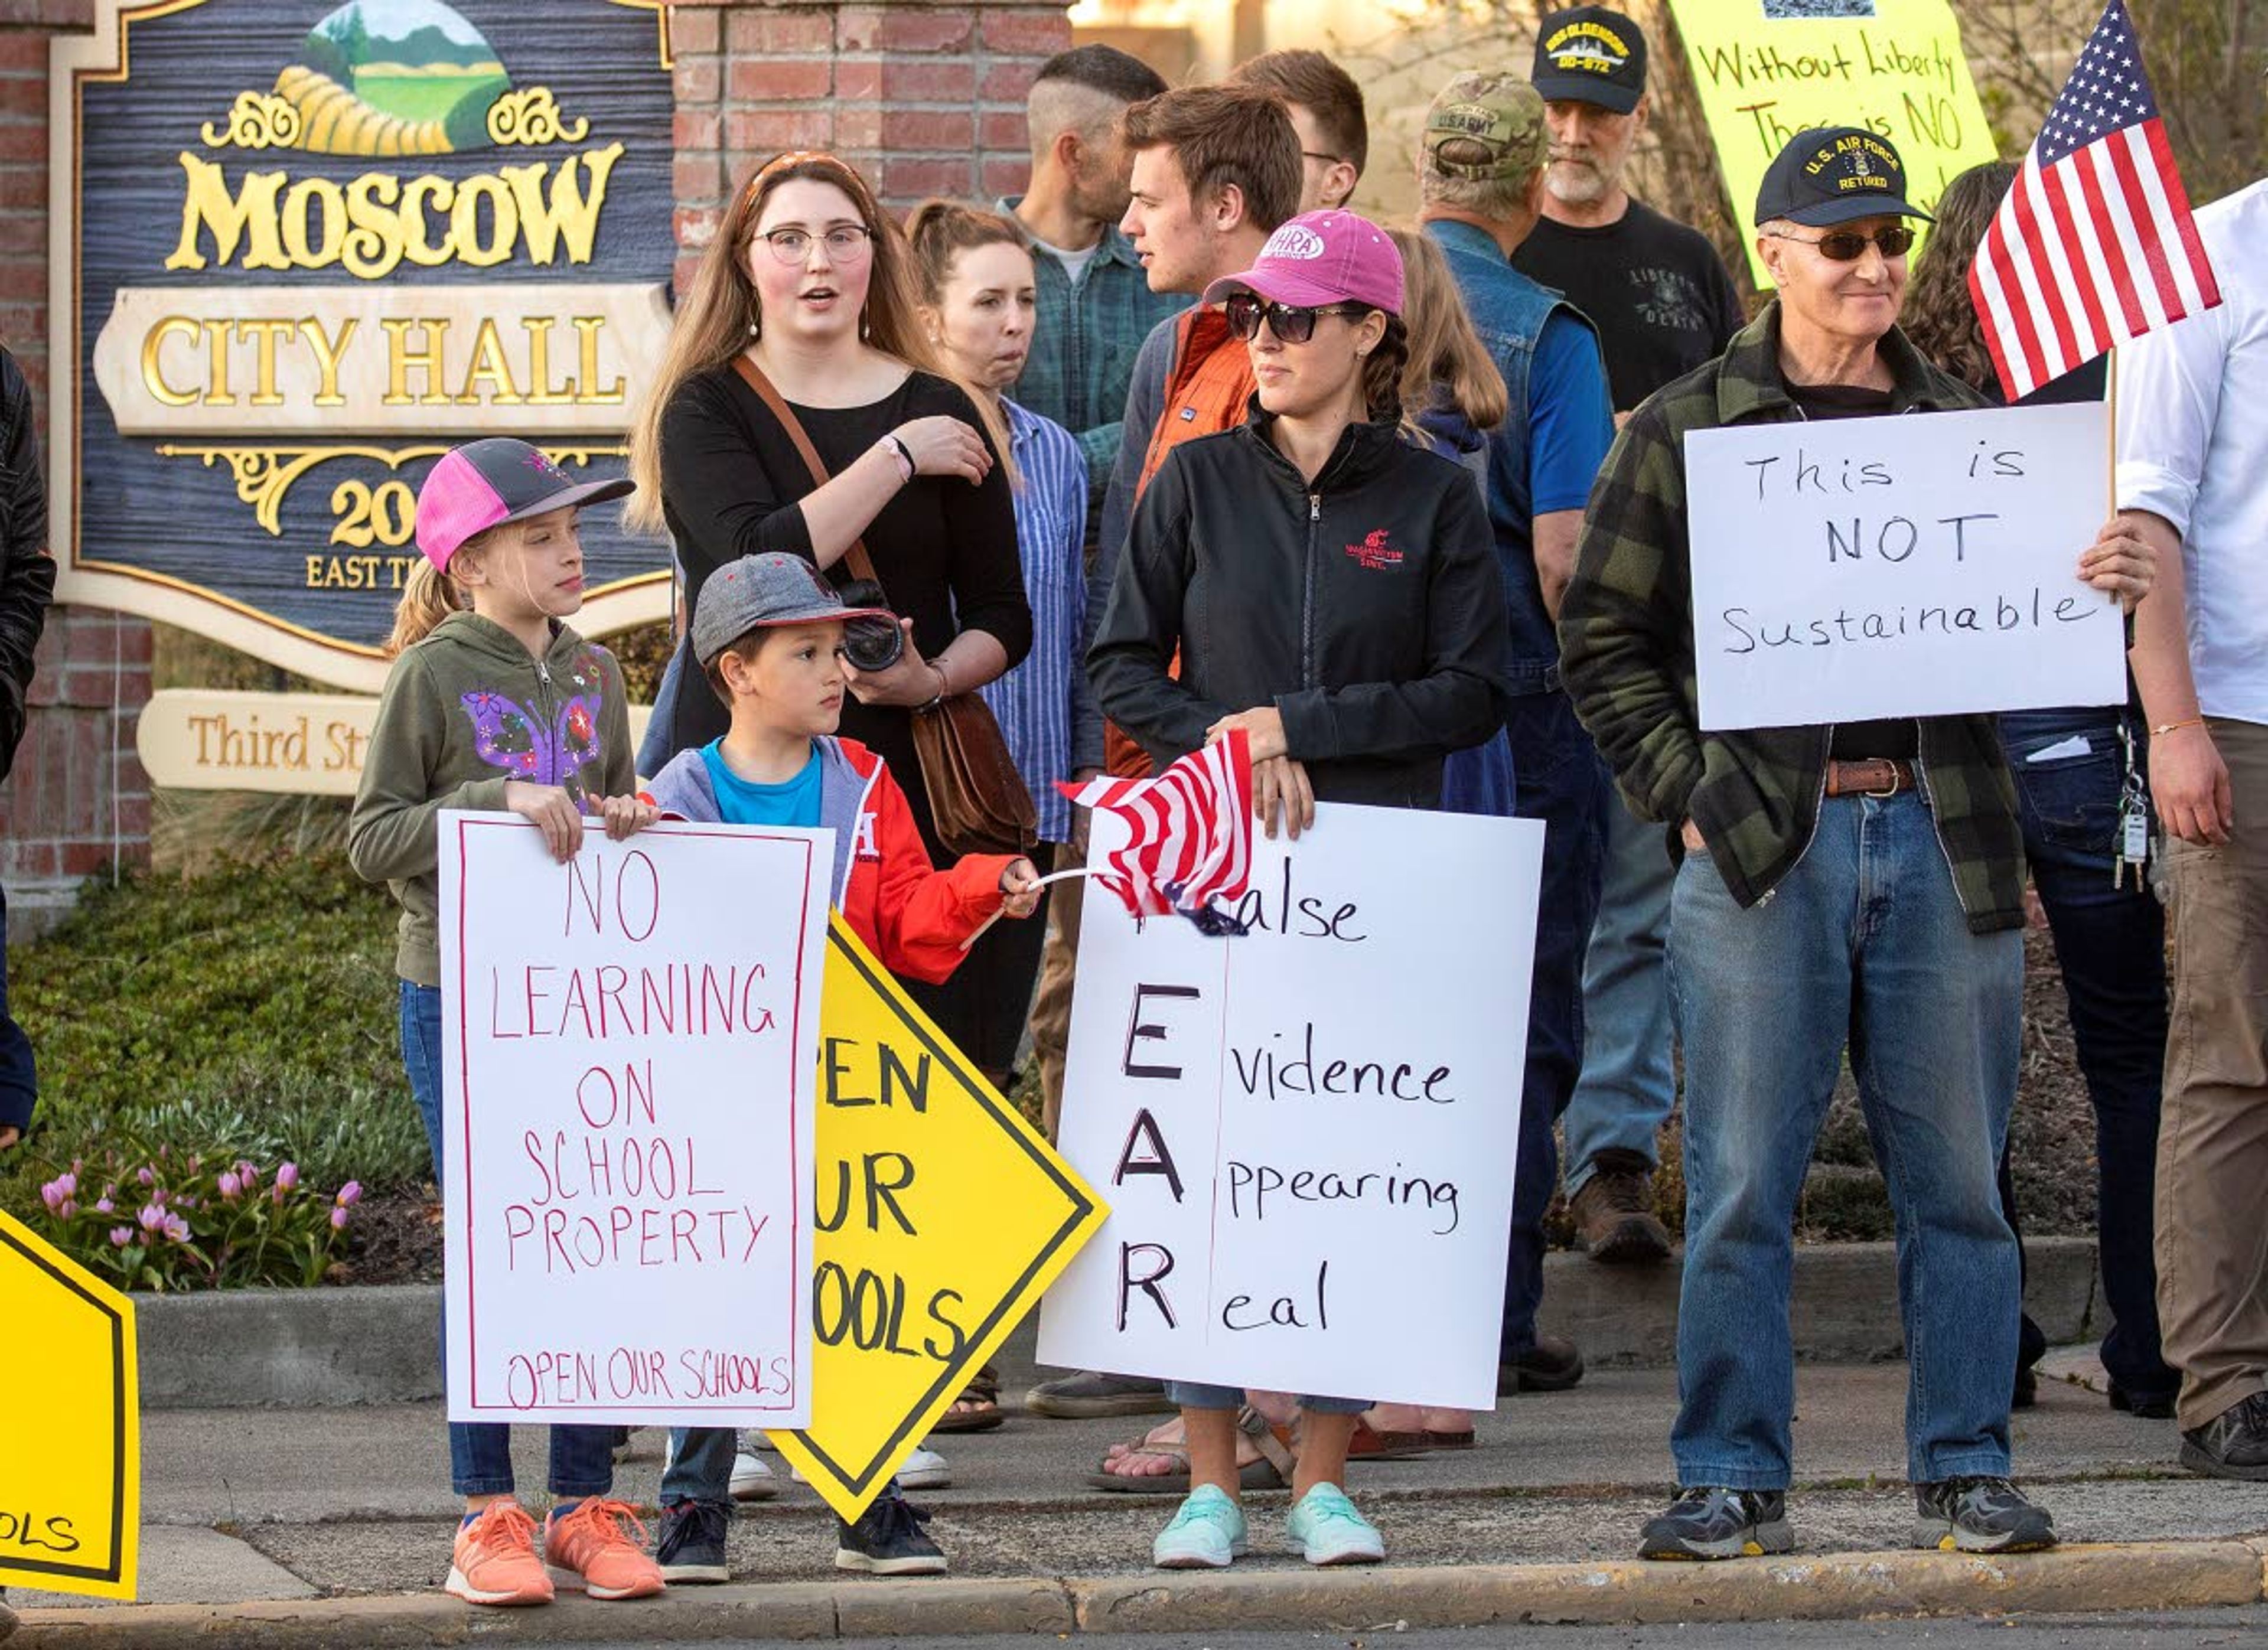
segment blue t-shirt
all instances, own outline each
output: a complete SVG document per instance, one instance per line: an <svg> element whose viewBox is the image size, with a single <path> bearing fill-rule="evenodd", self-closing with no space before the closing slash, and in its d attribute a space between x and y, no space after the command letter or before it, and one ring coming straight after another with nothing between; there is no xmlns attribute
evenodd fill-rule
<svg viewBox="0 0 2268 1650"><path fill-rule="evenodd" d="M1532 511L1536 515L1585 508L1615 432L1607 380L1600 368L1597 346L1590 331L1569 315L1554 311L1542 328L1530 372L1529 407L1531 410L1529 466Z"/></svg>
<svg viewBox="0 0 2268 1650"><path fill-rule="evenodd" d="M821 823L822 773L817 745L814 745L810 760L793 778L775 784L747 782L733 773L721 755L721 738L701 748L723 822L733 825L815 828Z"/></svg>

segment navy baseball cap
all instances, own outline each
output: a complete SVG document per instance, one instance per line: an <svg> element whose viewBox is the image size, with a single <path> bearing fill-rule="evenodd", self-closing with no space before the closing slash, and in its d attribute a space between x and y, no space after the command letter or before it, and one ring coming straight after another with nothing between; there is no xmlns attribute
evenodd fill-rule
<svg viewBox="0 0 2268 1650"><path fill-rule="evenodd" d="M1530 80L1544 99L1587 102L1621 114L1632 111L1646 90L1647 45L1644 33L1631 18L1602 6L1585 5L1551 12L1540 25Z"/></svg>
<svg viewBox="0 0 2268 1650"><path fill-rule="evenodd" d="M1907 202L1905 169L1896 148L1885 138L1865 129L1847 127L1809 129L1795 135L1773 160L1760 184L1754 220L1757 226L1783 219L1810 227L1826 227L1871 217L1904 216L1931 221L1931 215Z"/></svg>
<svg viewBox="0 0 2268 1650"><path fill-rule="evenodd" d="M416 538L420 549L438 571L446 571L450 559L468 540L492 527L563 509L625 497L636 488L626 476L579 483L544 453L523 441L493 437L460 446L442 455L420 488L416 506Z"/></svg>

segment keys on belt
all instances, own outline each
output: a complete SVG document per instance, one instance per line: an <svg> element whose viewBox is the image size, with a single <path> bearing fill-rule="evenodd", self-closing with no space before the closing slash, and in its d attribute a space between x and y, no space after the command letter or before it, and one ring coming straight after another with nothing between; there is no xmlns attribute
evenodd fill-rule
<svg viewBox="0 0 2268 1650"><path fill-rule="evenodd" d="M1829 797L1856 795L1887 798L1913 788L1916 783L1913 767L1909 761L1887 759L1830 760L1828 764L1825 795Z"/></svg>

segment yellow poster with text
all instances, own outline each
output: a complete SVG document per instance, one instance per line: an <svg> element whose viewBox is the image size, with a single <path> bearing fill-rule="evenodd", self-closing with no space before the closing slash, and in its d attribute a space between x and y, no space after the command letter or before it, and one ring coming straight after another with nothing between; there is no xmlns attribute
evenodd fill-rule
<svg viewBox="0 0 2268 1650"><path fill-rule="evenodd" d="M1092 1190L917 1008L837 916L830 925L821 1021L812 1322L814 1346L812 1425L770 1437L842 1516L854 1521L1108 1214Z"/></svg>
<svg viewBox="0 0 2268 1650"><path fill-rule="evenodd" d="M1861 127L1891 141L1905 166L1911 203L1928 210L1954 175L1997 156L1949 0L1669 0L1756 277L1769 290L1769 277L1754 253L1753 207L1765 169L1790 138L1804 129L1833 126Z"/></svg>
<svg viewBox="0 0 2268 1650"><path fill-rule="evenodd" d="M138 1385L134 1309L129 1299L71 1261L12 1217L0 1211L0 1324L5 1324L13 1352L0 1362L0 1413L7 1416L7 1443L0 1450L0 1585L129 1600L135 1597L139 1521Z"/></svg>

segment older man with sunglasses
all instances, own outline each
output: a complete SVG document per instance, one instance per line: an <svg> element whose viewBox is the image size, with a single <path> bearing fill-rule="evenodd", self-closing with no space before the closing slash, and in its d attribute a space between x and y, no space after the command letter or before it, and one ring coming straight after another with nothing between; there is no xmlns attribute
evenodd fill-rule
<svg viewBox="0 0 2268 1650"><path fill-rule="evenodd" d="M1968 387L1930 366L1896 328L1915 209L1894 146L1862 129L1800 133L1769 168L1756 200L1757 247L1778 296L1718 360L1666 387L1624 428L1594 492L1559 628L1566 685L1634 811L1675 833L1683 855L1673 895L1668 968L1686 1064L1687 1248L1679 1321L1680 1411L1672 1433L1680 1495L1643 1529L1641 1556L1690 1560L1787 1551L1793 1376L1788 1311L1795 1202L1846 1050L1898 1220L1901 1307L1911 1368L1907 1426L1916 1546L1988 1553L2042 1550L2056 1541L2050 1516L2010 1484L2008 1409L2020 1287L2016 1248L2001 1211L1994 1174L2014 1099L2020 1043L2023 866L2019 820L1992 718L1972 715L1705 733L1697 726L1685 501L1684 436L1722 425L1955 409L1979 404ZM2154 558L2143 542L2113 524L2077 559L2080 578L2132 603L2149 587Z"/></svg>

